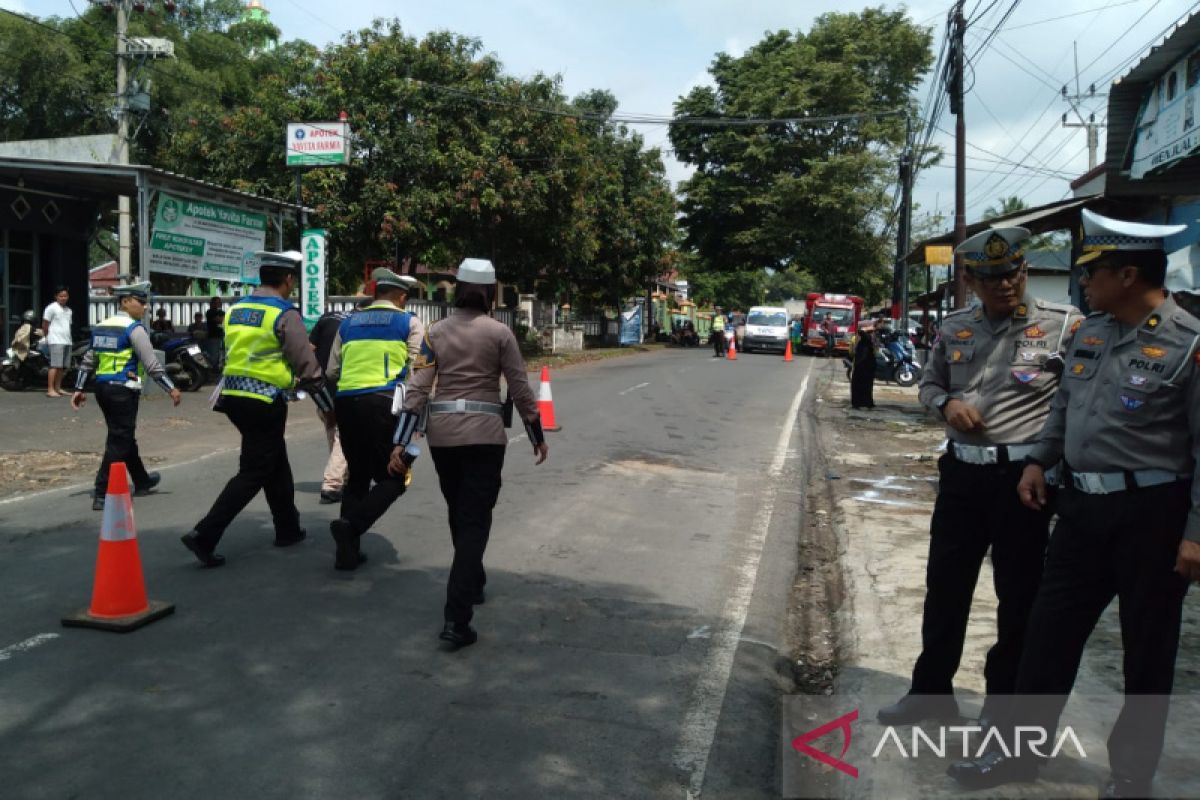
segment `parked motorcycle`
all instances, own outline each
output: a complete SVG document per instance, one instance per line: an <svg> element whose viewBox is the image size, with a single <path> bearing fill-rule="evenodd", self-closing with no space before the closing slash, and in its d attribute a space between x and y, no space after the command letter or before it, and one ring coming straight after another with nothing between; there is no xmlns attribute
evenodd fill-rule
<svg viewBox="0 0 1200 800"><path fill-rule="evenodd" d="M170 380L182 391L197 391L208 381L212 367L196 341L189 335L172 332L154 332L151 337L153 346L164 353L164 367Z"/></svg>
<svg viewBox="0 0 1200 800"><path fill-rule="evenodd" d="M922 368L914 362L912 343L908 341L902 341L897 334L889 334L884 337L884 342L876 348L876 381L894 382L903 387L913 386L922 378ZM846 370L847 379L851 377L853 364L850 358L843 358L842 363Z"/></svg>
<svg viewBox="0 0 1200 800"><path fill-rule="evenodd" d="M27 311L22 328L19 328L14 339L24 338L29 344L28 350L22 357L14 347L9 347L0 363L0 387L7 391L21 391L30 386L45 388L50 367L48 353L39 329L32 322ZM75 382L78 369L90 344L89 339L74 342L63 381L64 387L73 387ZM30 327L29 331L22 331L26 324Z"/></svg>

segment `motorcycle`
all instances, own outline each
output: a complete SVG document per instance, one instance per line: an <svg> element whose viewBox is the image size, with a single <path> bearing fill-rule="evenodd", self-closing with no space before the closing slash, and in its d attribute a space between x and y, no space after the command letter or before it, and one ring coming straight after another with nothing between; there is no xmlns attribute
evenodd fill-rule
<svg viewBox="0 0 1200 800"><path fill-rule="evenodd" d="M164 367L170 380L182 391L196 392L208 381L212 367L198 344L191 336L169 332L154 332L151 337L153 346L164 353Z"/></svg>
<svg viewBox="0 0 1200 800"><path fill-rule="evenodd" d="M43 342L32 343L24 357L19 355L12 346L6 350L5 356L0 362L0 387L7 391L21 391L30 386L45 388L50 367L49 357ZM75 342L72 348L63 381L64 387L73 387L75 382L78 369L90 344L89 340Z"/></svg>

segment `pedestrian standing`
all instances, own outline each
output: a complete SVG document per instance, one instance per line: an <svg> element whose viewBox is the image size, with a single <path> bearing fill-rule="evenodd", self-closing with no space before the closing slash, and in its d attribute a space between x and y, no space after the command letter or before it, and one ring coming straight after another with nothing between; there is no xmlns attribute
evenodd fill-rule
<svg viewBox="0 0 1200 800"><path fill-rule="evenodd" d="M478 634L470 624L474 605L484 602L485 571L483 561L499 491L507 441L499 383L503 375L510 397L523 420L535 453L535 465L544 462L548 453L537 405L515 337L507 327L489 316L495 297L495 271L490 261L466 258L459 267L452 316L428 326L422 349L413 362L414 372L398 423L389 469L399 477L408 470L406 451L422 413L428 413L427 436L442 492L447 503L454 557L448 580L443 629L439 638L457 648L475 643ZM433 401L429 395L436 379L438 393Z"/></svg>
<svg viewBox="0 0 1200 800"><path fill-rule="evenodd" d="M285 547L300 543L305 537L294 502L294 484L285 441L288 397L296 386L309 392L321 413L331 414L333 406L298 309L288 299L298 284L303 254L292 252L260 252L260 287L233 305L225 329L225 368L216 409L225 414L242 435L239 469L222 490L207 515L181 541L206 568L224 565L225 558L214 551L229 524L261 490L264 494L273 518L276 546Z"/></svg>
<svg viewBox="0 0 1200 800"><path fill-rule="evenodd" d="M366 559L360 548L361 537L405 491L412 473L396 476L388 472L395 423L394 402L409 376L412 357L420 352L425 330L419 318L404 309L409 292L419 281L380 267L371 274L376 287L374 302L353 313L341 324L334 339L328 361L327 375L337 382L336 409L337 425L349 470L339 518L329 524L336 546L335 569L354 570Z"/></svg>
<svg viewBox="0 0 1200 800"><path fill-rule="evenodd" d="M822 333L825 340L825 354L827 358L831 358L834 353L837 329L831 313L826 312L823 320L821 326Z"/></svg>
<svg viewBox="0 0 1200 800"><path fill-rule="evenodd" d="M324 427L329 448L329 455L322 474L319 503L324 505L340 503L343 498L343 493L348 474L348 467L343 451L335 417L317 411ZM340 324L350 315L350 311L329 311L321 316L308 335L319 365L326 368ZM326 372L326 387L332 397L336 394L336 380Z"/></svg>
<svg viewBox="0 0 1200 800"><path fill-rule="evenodd" d="M225 318L225 313L220 297L211 297L209 308L205 312L206 337L203 343L205 354L213 368L219 368L220 362L224 352Z"/></svg>
<svg viewBox="0 0 1200 800"><path fill-rule="evenodd" d="M1047 554L1043 580L1032 612L1016 685L1018 695L1036 695L1037 703L1015 702L1002 730L1009 733L1017 726L1038 726L1052 734L1075 681L1083 650L1098 620L1115 596L1119 598L1126 700L1107 742L1111 775L1102 797L1148 797L1162 751L1180 633L1184 598L1190 582L1200 579L1200 483L1196 481L1195 456L1200 440L1200 320L1183 310L1164 290L1167 261L1163 238L1183 232L1186 226L1128 223L1084 210L1080 285L1093 312L1075 334L1059 392L1018 486L1021 501L1037 514L1049 508L1046 471L1061 459L1066 470L1057 506L1058 521ZM1025 749L1019 759L995 751L952 765L949 773L967 787L989 787L1037 778L1038 764Z"/></svg>
<svg viewBox="0 0 1200 800"><path fill-rule="evenodd" d="M49 367L46 396L55 398L65 396L62 385L66 371L70 365L69 361L73 343L72 324L72 309L68 306L69 292L65 286L60 286L55 290L54 301L47 305L42 316L42 331L49 349Z"/></svg>
<svg viewBox="0 0 1200 800"><path fill-rule="evenodd" d="M204 320L204 314L200 311L195 312L193 321L187 328L188 335L198 342L203 342L207 337L207 326ZM216 366L216 360L210 362L211 365Z"/></svg>
<svg viewBox="0 0 1200 800"><path fill-rule="evenodd" d="M872 326L865 324L859 327L858 339L853 356L851 380L851 406L855 409L874 409L873 390L876 371L876 349Z"/></svg>
<svg viewBox="0 0 1200 800"><path fill-rule="evenodd" d="M154 332L174 332L174 327L172 321L167 317L165 308L160 307L156 311L156 317L151 326Z"/></svg>
<svg viewBox="0 0 1200 800"><path fill-rule="evenodd" d="M123 461L133 482L135 496L147 495L160 481L160 474L145 470L136 439L136 427L143 375L147 375L169 394L175 407L181 403L181 394L171 381L155 355L148 333L142 321L145 313L151 287L149 282L115 287L118 311L92 329L91 347L84 357L77 375L75 392L72 397L72 406L77 412L86 402L85 386L90 374L95 371L95 396L106 422L107 434L104 455L94 481L93 510L103 511L111 463Z"/></svg>
<svg viewBox="0 0 1200 800"><path fill-rule="evenodd" d="M908 724L931 718L957 718L958 708L953 692L953 679L959 667L976 584L983 560L990 547L997 606L997 640L987 653L984 671L987 695L981 719L985 727L993 718L997 698L1013 693L1029 615L1037 591L1048 534L1050 510L1025 508L1015 494L1022 467L1045 421L1061 375L1062 355L1080 314L1073 308L1028 296L1024 247L1030 232L1022 227L989 229L965 240L956 250L963 256L967 284L981 303L947 316L942 336L931 352L918 392L923 405L943 416L949 441L946 454L940 458L938 492L931 521L920 653L913 669L910 691L898 702L877 712L881 724Z"/></svg>
<svg viewBox="0 0 1200 800"><path fill-rule="evenodd" d="M726 321L720 306L716 306L714 312L712 322L711 334L714 350L714 357L719 358L725 356L726 345L725 336Z"/></svg>

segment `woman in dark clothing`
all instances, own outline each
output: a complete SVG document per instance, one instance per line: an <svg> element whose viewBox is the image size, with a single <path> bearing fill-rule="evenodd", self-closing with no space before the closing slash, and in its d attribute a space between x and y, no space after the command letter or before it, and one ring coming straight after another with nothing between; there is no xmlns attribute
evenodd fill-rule
<svg viewBox="0 0 1200 800"><path fill-rule="evenodd" d="M872 328L864 327L859 329L858 338L854 352L851 382L851 408L874 408L873 391L876 369L875 342Z"/></svg>

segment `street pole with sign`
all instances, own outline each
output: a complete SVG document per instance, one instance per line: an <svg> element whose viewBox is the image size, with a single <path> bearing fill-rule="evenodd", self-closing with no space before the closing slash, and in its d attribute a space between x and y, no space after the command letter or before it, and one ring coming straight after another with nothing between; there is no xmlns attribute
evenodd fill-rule
<svg viewBox="0 0 1200 800"><path fill-rule="evenodd" d="M307 329L311 331L324 312L325 304L326 260L326 231L322 229L310 229L303 231L301 249L303 260L300 309Z"/></svg>

